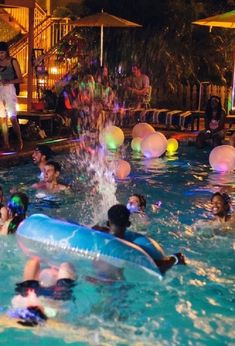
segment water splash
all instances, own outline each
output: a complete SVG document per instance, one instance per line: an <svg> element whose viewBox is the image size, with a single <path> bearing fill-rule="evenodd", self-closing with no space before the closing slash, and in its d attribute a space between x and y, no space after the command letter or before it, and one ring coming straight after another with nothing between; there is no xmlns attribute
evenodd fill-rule
<svg viewBox="0 0 235 346"><path fill-rule="evenodd" d="M95 149L80 143L78 143L71 152L68 159L66 161L66 170L72 177L72 189L74 190L77 197L76 199L79 206L79 213L80 215L79 222L88 225L93 225L96 223L103 221L107 219L107 210L113 205L117 203L116 194L117 187L114 176L114 168L111 161L109 159L105 150L97 147Z"/></svg>

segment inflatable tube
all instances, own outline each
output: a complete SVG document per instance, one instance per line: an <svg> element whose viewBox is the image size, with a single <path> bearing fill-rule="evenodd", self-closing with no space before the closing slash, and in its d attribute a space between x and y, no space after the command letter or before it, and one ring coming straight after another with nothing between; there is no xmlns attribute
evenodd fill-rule
<svg viewBox="0 0 235 346"><path fill-rule="evenodd" d="M158 269L150 256L138 246L117 238L109 234L91 229L87 227L51 218L42 214L35 214L25 219L19 226L16 235L20 246L24 252L31 256L38 256L51 265L58 265L63 262L70 262L76 267L78 275L91 276L99 279L103 277L106 279L106 270L100 268L107 268L107 264L115 269L121 269L124 278L128 281L133 281L137 282L146 280L149 274L161 278Z"/></svg>

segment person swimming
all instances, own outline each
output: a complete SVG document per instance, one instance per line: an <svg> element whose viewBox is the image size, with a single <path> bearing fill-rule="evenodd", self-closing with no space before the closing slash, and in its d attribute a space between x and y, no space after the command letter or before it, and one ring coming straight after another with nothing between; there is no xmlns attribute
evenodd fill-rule
<svg viewBox="0 0 235 346"><path fill-rule="evenodd" d="M33 188L43 190L51 193L55 193L63 191L67 191L70 190L70 187L60 183L58 181L60 175L61 169L61 167L59 163L54 161L49 161L45 164L44 169L44 180L38 183L36 183L32 185Z"/></svg>
<svg viewBox="0 0 235 346"><path fill-rule="evenodd" d="M131 225L130 218L130 212L126 206L121 204L118 204L111 207L108 211L108 216L107 227L100 227L96 225L92 228L109 233L119 238L130 242L140 247L152 258L162 274L163 274L174 265L179 264L186 264L184 255L180 252L170 256L166 256L164 251L162 248L157 242L150 238L146 237L149 246L144 246L138 243L138 238L141 238L141 234L134 232L128 232L127 229Z"/></svg>
<svg viewBox="0 0 235 346"><path fill-rule="evenodd" d="M8 205L9 216L8 218L2 226L0 230L0 235L14 234L16 232L17 228L21 221L25 219L27 210L28 208L29 201L28 197L25 193L21 192L17 192L13 194L12 194L8 202L7 207Z"/></svg>
<svg viewBox="0 0 235 346"><path fill-rule="evenodd" d="M19 323L26 326L33 326L45 322L50 317L54 317L56 316L59 305L51 302L54 301L61 301L74 300L72 290L75 285L77 276L74 268L71 263L62 263L57 270L57 268L45 268L41 270L40 265L40 259L35 257L28 260L24 268L23 281L16 284L15 290L17 294L12 300L12 312L15 318L20 318Z"/></svg>
<svg viewBox="0 0 235 346"><path fill-rule="evenodd" d="M212 195L211 200L211 210L214 217L214 221L218 222L219 223L224 223L228 222L235 221L235 217L233 212L232 214L231 197L226 193L224 193L217 192Z"/></svg>
<svg viewBox="0 0 235 346"><path fill-rule="evenodd" d="M131 214L134 213L144 213L146 208L146 199L143 195L139 194L134 194L129 197L128 202L126 206L128 210L129 210Z"/></svg>

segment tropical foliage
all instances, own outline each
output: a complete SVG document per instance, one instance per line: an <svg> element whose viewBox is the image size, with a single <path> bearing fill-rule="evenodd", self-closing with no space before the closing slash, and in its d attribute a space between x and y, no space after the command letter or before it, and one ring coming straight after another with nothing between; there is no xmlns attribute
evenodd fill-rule
<svg viewBox="0 0 235 346"><path fill-rule="evenodd" d="M218 1L208 0L204 1L188 0L115 0L83 0L77 8L74 4L69 4L68 8L73 9L73 14L80 16L96 13L102 9L113 14L141 24L144 28L128 29L113 28L105 29L105 61L112 68L121 65L126 73L134 60L140 62L143 70L150 76L154 91L162 87L165 91L166 98L176 94L176 87L179 83L192 84L207 80L219 85L230 85L232 77L232 44L234 36L233 30L215 29L210 33L208 28L192 25L192 21L205 17L232 10L235 2L222 0ZM99 31L93 28L88 30L89 41L94 47L94 40L97 44L97 51L99 46Z"/></svg>

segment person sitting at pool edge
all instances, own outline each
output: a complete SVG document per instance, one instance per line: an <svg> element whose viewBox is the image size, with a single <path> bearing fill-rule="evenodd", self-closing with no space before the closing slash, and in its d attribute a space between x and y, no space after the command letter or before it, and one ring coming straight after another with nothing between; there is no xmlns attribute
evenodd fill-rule
<svg viewBox="0 0 235 346"><path fill-rule="evenodd" d="M60 175L61 169L61 168L60 164L54 161L49 161L45 164L44 171L44 180L38 183L33 184L32 187L36 189L39 189L47 191L53 193L55 193L63 191L67 191L70 189L69 186L64 185L59 183L58 180Z"/></svg>
<svg viewBox="0 0 235 346"><path fill-rule="evenodd" d="M16 232L17 228L21 221L25 219L27 210L28 208L29 201L28 197L25 193L21 192L17 192L17 193L12 194L8 203L9 217L7 221L3 224L0 230L0 235L14 234Z"/></svg>
<svg viewBox="0 0 235 346"><path fill-rule="evenodd" d="M55 304L51 304L54 307L50 307L50 300L64 301L73 299L72 289L75 285L76 277L76 273L72 264L66 262L61 264L58 269L52 268L40 269L40 258L35 257L28 260L24 269L23 282L17 283L15 291L19 294L13 298L12 301L13 308L17 309L22 308L26 310L26 316L19 315L20 320L17 322L25 326L33 326L37 325L38 320L46 321L48 317L56 316ZM40 299L40 297L48 298L47 301ZM27 310L29 311L28 316L27 315Z"/></svg>
<svg viewBox="0 0 235 346"><path fill-rule="evenodd" d="M212 209L212 213L215 219L213 220L216 222L222 223L231 222L235 222L235 216L231 209L231 200L230 196L226 193L223 193L217 192L212 195L211 199Z"/></svg>
<svg viewBox="0 0 235 346"><path fill-rule="evenodd" d="M54 153L48 145L40 144L42 145L38 145L34 150L32 155L32 159L34 164L37 165L41 172L39 177L40 181L43 181L44 177L44 169L47 161L53 157Z"/></svg>
<svg viewBox="0 0 235 346"><path fill-rule="evenodd" d="M145 238L150 242L145 247L142 243L138 243L138 238L142 240L142 235L138 233L134 232L129 232L125 229L131 225L129 220L130 216L130 212L125 205L118 204L111 207L108 211L108 220L107 224L108 228L104 227L100 227L97 225L92 228L109 233L119 238L133 243L141 248L152 258L162 274L163 274L174 265L179 264L186 264L184 255L180 253L175 254L170 256L166 256L162 248L157 242L150 238Z"/></svg>

